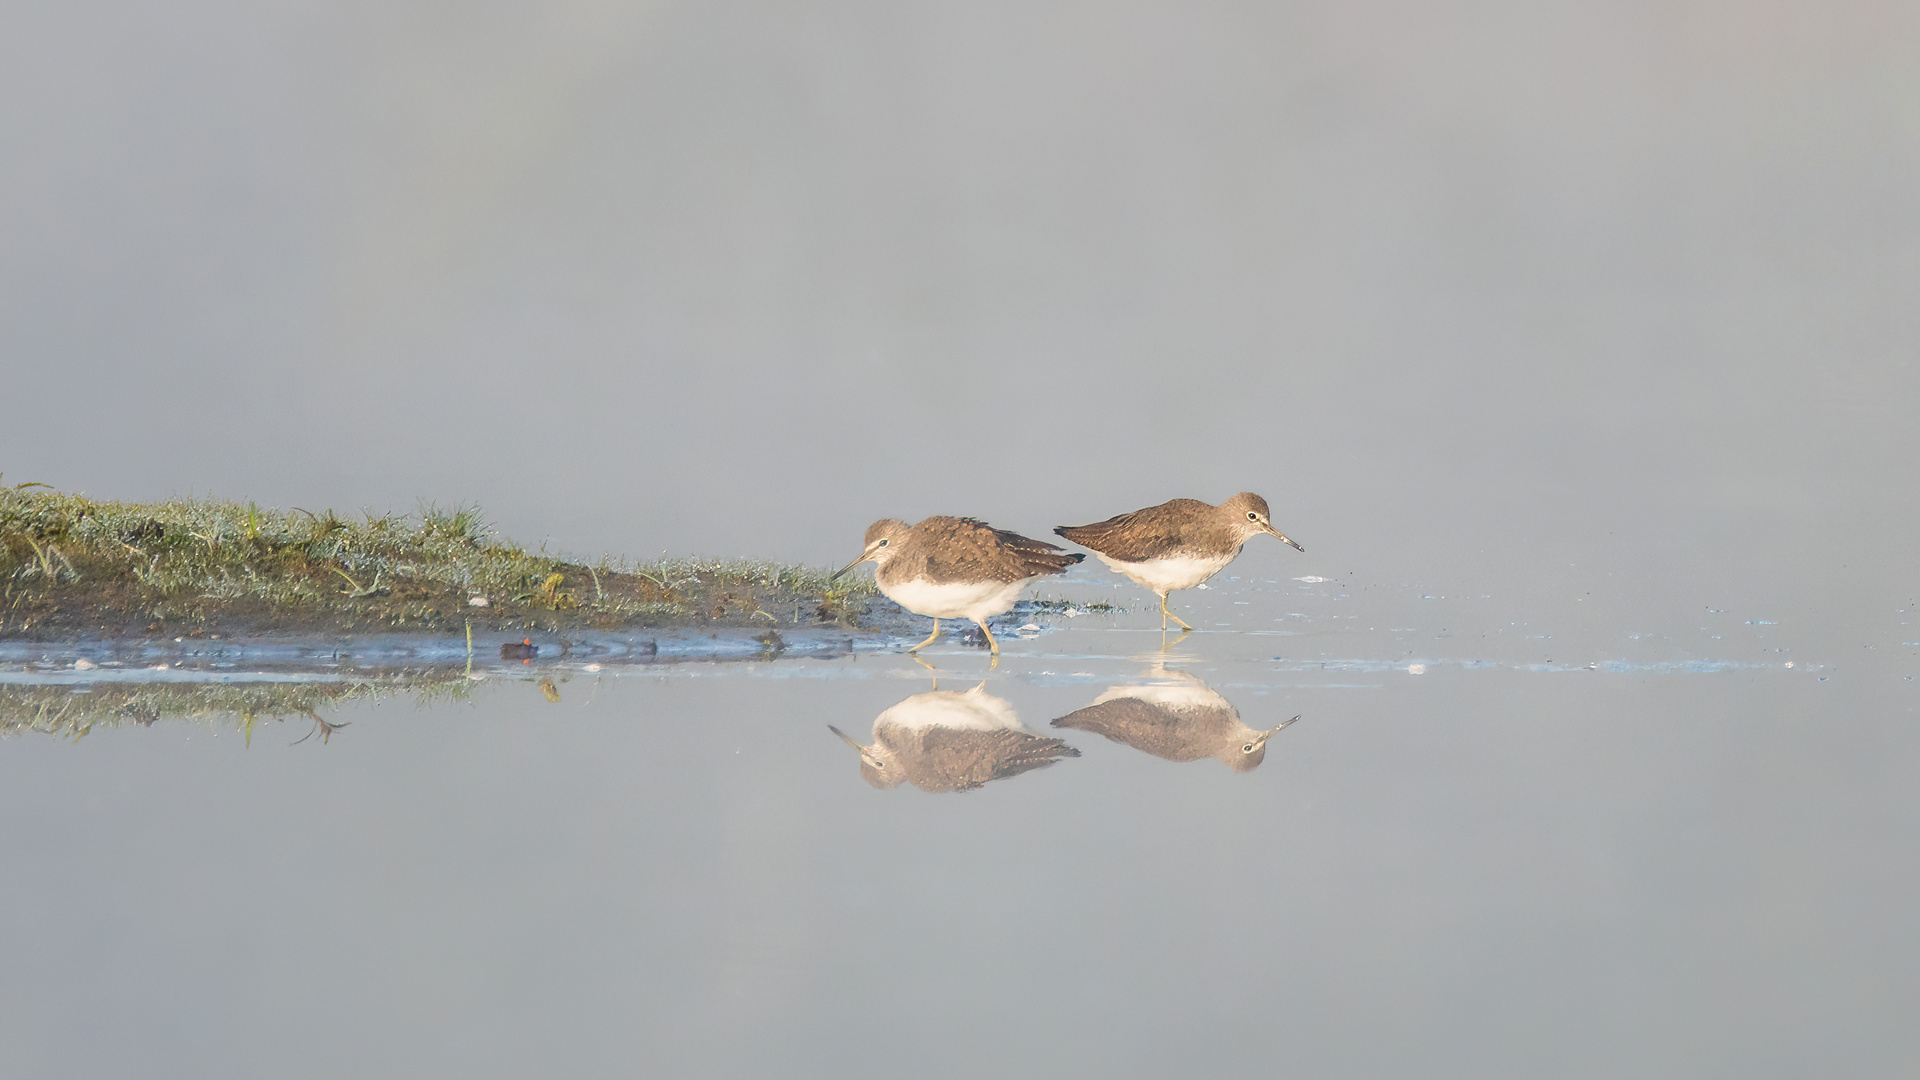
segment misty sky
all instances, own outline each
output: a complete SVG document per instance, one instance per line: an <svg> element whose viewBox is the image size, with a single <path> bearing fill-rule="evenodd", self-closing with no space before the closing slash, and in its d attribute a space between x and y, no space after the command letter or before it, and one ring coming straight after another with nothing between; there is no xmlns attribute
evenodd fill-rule
<svg viewBox="0 0 1920 1080"><path fill-rule="evenodd" d="M11 8L0 41L0 365L6 402L0 473L108 499L207 493L283 506L412 510L419 501L482 503L507 537L577 553L752 555L837 565L874 517L969 513L1032 534L1166 499L1260 491L1324 571L1483 573L1597 556L1625 572L1739 546L1725 565L1756 580L1850 540L1857 569L1891 572L1914 511L1882 490L1918 456L1910 418L1920 314L1920 9L1890 4L653 4L33 4Z"/></svg>

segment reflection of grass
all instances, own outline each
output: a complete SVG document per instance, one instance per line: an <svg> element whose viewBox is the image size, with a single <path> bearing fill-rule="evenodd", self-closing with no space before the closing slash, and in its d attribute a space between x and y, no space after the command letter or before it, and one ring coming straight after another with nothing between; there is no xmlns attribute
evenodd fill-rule
<svg viewBox="0 0 1920 1080"><path fill-rule="evenodd" d="M393 681L345 683L163 684L98 683L82 694L65 685L0 685L0 736L36 732L77 740L98 727L113 728L167 721L197 722L242 731L249 742L259 721L304 718L312 725L306 736L318 735L323 742L343 724L322 719L320 709L336 709L345 702L411 695L421 705L468 698L472 684L454 672Z"/></svg>
<svg viewBox="0 0 1920 1080"><path fill-rule="evenodd" d="M32 485L0 488L0 634L166 632L224 629L395 629L458 632L470 617L486 628L616 627L684 622L740 625L837 621L862 613L874 590L867 580L830 585L825 571L755 562L667 559L643 565L607 557L592 566L498 540L478 508L423 505L415 515L348 515L200 499L148 504L97 501Z"/></svg>

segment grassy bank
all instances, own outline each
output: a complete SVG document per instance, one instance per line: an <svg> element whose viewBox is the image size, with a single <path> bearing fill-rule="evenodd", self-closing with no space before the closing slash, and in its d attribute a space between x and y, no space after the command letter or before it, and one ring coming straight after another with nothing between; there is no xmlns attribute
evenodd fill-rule
<svg viewBox="0 0 1920 1080"><path fill-rule="evenodd" d="M555 632L578 626L606 630L666 626L797 626L855 622L876 594L866 576L829 583L827 571L759 562L669 559L641 564L608 557L591 564L518 547L495 536L478 508L423 506L416 514L348 515L207 499L177 499L156 503L105 502L29 484L0 488L0 636L171 635L394 630L456 633L465 629Z"/></svg>
<svg viewBox="0 0 1920 1080"><path fill-rule="evenodd" d="M418 703L467 698L471 684L457 672L432 679L417 677L401 682L211 685L142 685L106 682L77 695L70 686L0 686L0 738L36 732L76 741L97 729L179 722L203 723L215 732L238 729L250 743L257 724L304 718L299 737L325 743L342 724L325 720L320 710L335 711L349 702L411 696Z"/></svg>

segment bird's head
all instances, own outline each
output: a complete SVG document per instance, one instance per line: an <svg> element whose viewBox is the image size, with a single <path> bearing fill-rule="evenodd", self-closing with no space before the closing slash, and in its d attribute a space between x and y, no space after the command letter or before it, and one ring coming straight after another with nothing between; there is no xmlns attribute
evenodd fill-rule
<svg viewBox="0 0 1920 1080"><path fill-rule="evenodd" d="M862 562L871 561L882 567L895 553L901 540L907 535L909 527L903 522L896 519L882 519L872 524L866 532L864 548L861 554L833 574L829 580L837 579Z"/></svg>
<svg viewBox="0 0 1920 1080"><path fill-rule="evenodd" d="M1234 772L1247 772L1257 767L1263 762L1265 749L1268 739L1301 717L1296 715L1272 729L1251 732L1243 741L1222 757L1223 762Z"/></svg>
<svg viewBox="0 0 1920 1080"><path fill-rule="evenodd" d="M1232 525L1240 535L1241 541L1261 533L1272 535L1298 550L1305 551L1300 545L1279 531L1271 524L1268 503L1260 496L1247 491L1235 495L1222 504L1222 510L1227 511Z"/></svg>
<svg viewBox="0 0 1920 1080"><path fill-rule="evenodd" d="M883 750L877 741L872 745L860 744L836 727L828 724L829 730L859 753L861 775L870 785L878 789L890 789L899 786L905 775L894 763L891 756Z"/></svg>

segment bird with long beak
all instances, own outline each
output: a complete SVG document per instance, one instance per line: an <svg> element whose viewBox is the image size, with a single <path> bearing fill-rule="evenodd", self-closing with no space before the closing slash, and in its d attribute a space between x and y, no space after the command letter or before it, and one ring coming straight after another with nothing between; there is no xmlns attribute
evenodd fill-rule
<svg viewBox="0 0 1920 1080"><path fill-rule="evenodd" d="M1056 534L1092 550L1111 568L1159 595L1163 630L1169 617L1189 631L1194 628L1168 610L1167 598L1170 591L1198 586L1232 562L1248 539L1264 532L1299 550L1305 549L1271 525L1268 503L1259 495L1242 492L1215 506L1194 499L1176 499L1092 524L1056 527Z"/></svg>
<svg viewBox="0 0 1920 1080"><path fill-rule="evenodd" d="M1209 757L1219 761L1235 772L1248 772L1262 763L1268 740L1300 717L1296 716L1268 730L1253 729L1244 723L1232 705L1192 674L1156 665L1147 684L1110 688L1089 705L1051 722L1052 727L1089 731L1171 762L1187 762Z"/></svg>
<svg viewBox="0 0 1920 1080"><path fill-rule="evenodd" d="M831 577L836 580L861 562L875 563L875 582L882 593L908 611L935 619L930 635L908 651L916 652L940 637L940 619L967 618L980 627L997 662L999 648L985 621L1010 609L1022 590L1035 579L1062 572L1086 557L968 518L933 516L911 525L895 519L878 520L866 531L864 551Z"/></svg>
<svg viewBox="0 0 1920 1080"><path fill-rule="evenodd" d="M926 793L964 791L1050 765L1064 757L1079 757L1079 752L1058 738L1039 735L1024 726L1007 700L985 693L985 683L965 692L935 691L913 695L882 712L872 724L873 742L863 745L832 724L829 729L860 754L860 773L874 788L889 789L908 782Z"/></svg>

